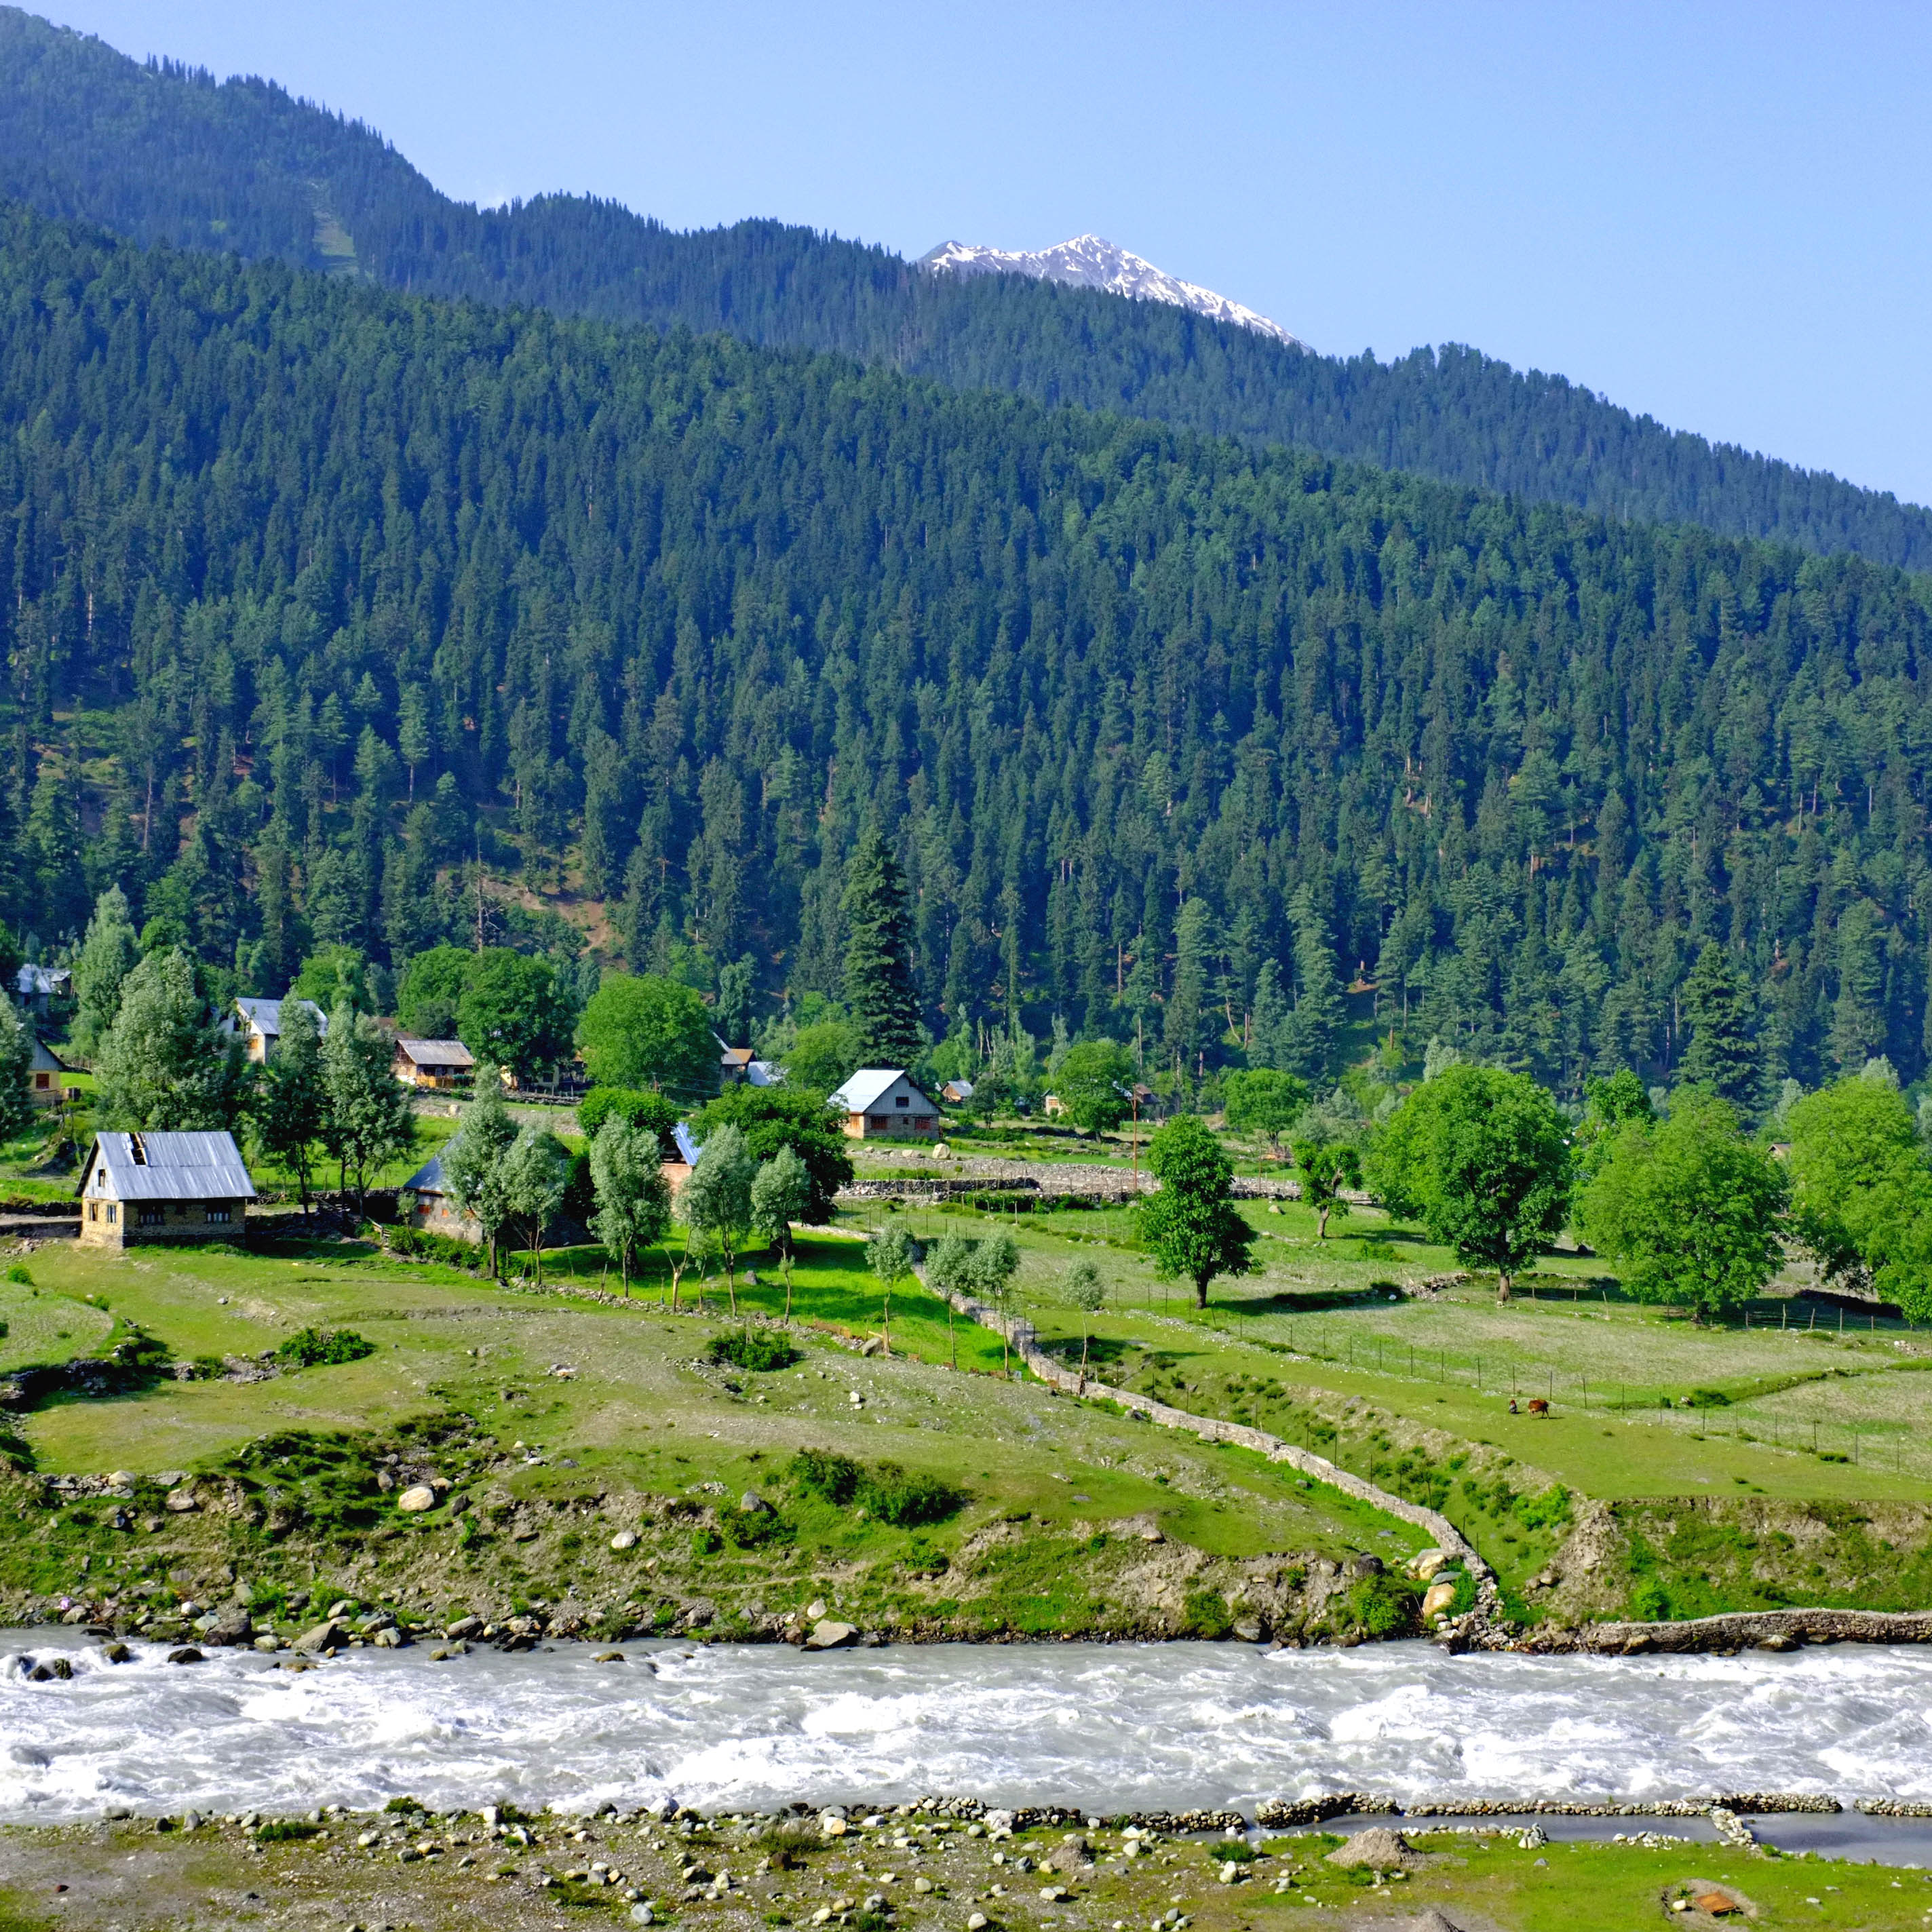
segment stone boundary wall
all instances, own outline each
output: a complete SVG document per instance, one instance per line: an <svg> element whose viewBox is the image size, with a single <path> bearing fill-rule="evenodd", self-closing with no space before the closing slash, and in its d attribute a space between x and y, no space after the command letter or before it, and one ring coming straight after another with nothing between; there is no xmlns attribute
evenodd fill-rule
<svg viewBox="0 0 1932 1932"><path fill-rule="evenodd" d="M1798 1607L1768 1611L1729 1612L1678 1622L1600 1623L1573 1630L1535 1632L1530 1641L1536 1649L1634 1654L1648 1652L1707 1652L1753 1647L1782 1651L1809 1644L1852 1642L1891 1645L1932 1642L1932 1610L1886 1612L1842 1609Z"/></svg>
<svg viewBox="0 0 1932 1932"><path fill-rule="evenodd" d="M1195 1414L1070 1371L1039 1348L1034 1327L1021 1316L1006 1317L968 1296L950 1297L956 1311L997 1334L1004 1334L1023 1364L1050 1388L1079 1398L1111 1401L1164 1427L1186 1429L1204 1441L1222 1442L1252 1450L1425 1531L1438 1546L1461 1562L1477 1583L1478 1607L1462 1636L1484 1646L1511 1641L1494 1626L1503 1608L1494 1574L1471 1544L1439 1513L1387 1492L1319 1456L1251 1426Z"/></svg>

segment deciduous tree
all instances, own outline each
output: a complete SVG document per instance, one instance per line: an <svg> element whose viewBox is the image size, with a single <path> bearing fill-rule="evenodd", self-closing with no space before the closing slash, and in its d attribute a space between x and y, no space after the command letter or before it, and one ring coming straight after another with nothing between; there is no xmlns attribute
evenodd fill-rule
<svg viewBox="0 0 1932 1932"><path fill-rule="evenodd" d="M1138 1210L1141 1237L1154 1256L1156 1272L1164 1279L1186 1278L1194 1285L1198 1308L1207 1307L1209 1284L1218 1276L1246 1274L1255 1233L1232 1203L1232 1164L1210 1131L1196 1116L1182 1115L1162 1126L1150 1142L1147 1165L1160 1186Z"/></svg>

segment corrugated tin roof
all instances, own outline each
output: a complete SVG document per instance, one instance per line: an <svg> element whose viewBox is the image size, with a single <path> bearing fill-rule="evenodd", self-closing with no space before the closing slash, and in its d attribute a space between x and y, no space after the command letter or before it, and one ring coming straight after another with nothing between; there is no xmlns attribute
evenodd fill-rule
<svg viewBox="0 0 1932 1932"><path fill-rule="evenodd" d="M442 1194L447 1190L443 1174L442 1155L439 1153L401 1185L404 1191Z"/></svg>
<svg viewBox="0 0 1932 1932"><path fill-rule="evenodd" d="M701 1145L696 1142L687 1123L680 1120L674 1127L673 1137L682 1160L688 1165L694 1166L702 1151Z"/></svg>
<svg viewBox="0 0 1932 1932"><path fill-rule="evenodd" d="M782 1084L784 1077L782 1068L774 1062L754 1058L746 1066L748 1084L756 1088L774 1087Z"/></svg>
<svg viewBox="0 0 1932 1932"><path fill-rule="evenodd" d="M72 1070L37 1036L33 1039L31 1070L42 1072L65 1072Z"/></svg>
<svg viewBox="0 0 1932 1932"><path fill-rule="evenodd" d="M51 968L30 962L20 965L16 976L16 992L20 998L62 995L71 982L71 971L66 968Z"/></svg>
<svg viewBox="0 0 1932 1932"><path fill-rule="evenodd" d="M474 1066L473 1055L459 1040L398 1038L397 1046L418 1066L432 1065Z"/></svg>
<svg viewBox="0 0 1932 1932"><path fill-rule="evenodd" d="M104 1174L111 1195L122 1200L254 1198L256 1192L232 1134L224 1131L100 1132L84 1167L76 1193L86 1191L98 1174Z"/></svg>
<svg viewBox="0 0 1932 1932"><path fill-rule="evenodd" d="M829 1100L828 1105L848 1113L864 1113L877 1103L898 1082L907 1078L904 1069L874 1069L858 1070ZM930 1111L932 1103L908 1080L908 1087L916 1105Z"/></svg>
<svg viewBox="0 0 1932 1932"><path fill-rule="evenodd" d="M266 1038L280 1037L281 1009L292 1002L287 999L270 999L252 997L238 997L235 1002L236 1009ZM317 1003L301 998L292 1003L307 1008L316 1022L319 1036L326 1037L328 1017Z"/></svg>

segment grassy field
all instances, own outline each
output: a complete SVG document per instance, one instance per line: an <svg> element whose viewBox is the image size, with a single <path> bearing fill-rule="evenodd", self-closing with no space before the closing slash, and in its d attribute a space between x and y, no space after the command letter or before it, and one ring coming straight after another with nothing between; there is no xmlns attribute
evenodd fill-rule
<svg viewBox="0 0 1932 1932"><path fill-rule="evenodd" d="M744 1372L710 1359L710 1343L734 1330L716 1277L674 1313L649 1280L628 1300L595 1294L494 1285L452 1268L390 1258L370 1242L320 1241L264 1250L106 1252L49 1244L31 1256L31 1283L0 1283L0 1315L37 1337L36 1362L94 1353L139 1330L182 1360L255 1361L302 1328L350 1329L375 1346L364 1360L252 1380L161 1378L112 1397L55 1390L20 1419L20 1433L42 1472L202 1471L272 1502L303 1472L304 1527L279 1534L259 1507L164 1522L130 1542L85 1510L40 1517L0 1549L0 1583L39 1593L238 1562L262 1578L334 1574L355 1593L441 1602L461 1589L499 1604L568 1594L617 1613L643 1579L668 1618L704 1600L720 1618L754 1617L832 1587L847 1613L889 1626L923 1618L939 1631L1225 1628L1246 1595L1278 1627L1348 1627L1346 1592L1327 1610L1312 1566L1340 1567L1365 1551L1396 1563L1422 1543L1417 1532L1252 1455L1156 1430L999 1372L999 1344L913 1282L894 1292L892 1355L858 1354L850 1337L878 1330L880 1298L851 1240L804 1241L794 1272L796 1360L775 1372ZM809 1447L930 1479L957 1498L929 1520L893 1524L799 1492L787 1474L794 1454ZM454 1544L446 1516L398 1519L375 1498L382 1456L424 1457L424 1443L478 1502ZM770 1490L783 1529L767 1546L744 1541L730 1498ZM635 1527L644 1540L620 1555L578 1521L588 1493L609 1532ZM764 1265L741 1310L782 1308L783 1288ZM1153 1546L1122 1523L1159 1526Z"/></svg>

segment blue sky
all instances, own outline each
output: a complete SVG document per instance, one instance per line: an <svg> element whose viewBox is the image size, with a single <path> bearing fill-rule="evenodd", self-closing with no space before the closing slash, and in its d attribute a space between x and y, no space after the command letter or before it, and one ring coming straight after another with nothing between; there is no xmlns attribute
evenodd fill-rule
<svg viewBox="0 0 1932 1932"><path fill-rule="evenodd" d="M481 200L555 189L596 190L682 227L772 214L918 254L944 238L1032 248L1091 230L1262 310L1324 351L1399 353L1420 342L1466 341L1517 364L1560 372L1663 421L1932 502L1932 8L1871 4L1259 5L826 0L808 6L724 0L670 8L644 0L65 0L51 15L137 55L163 52L228 72L259 72L378 126L446 192Z"/></svg>

